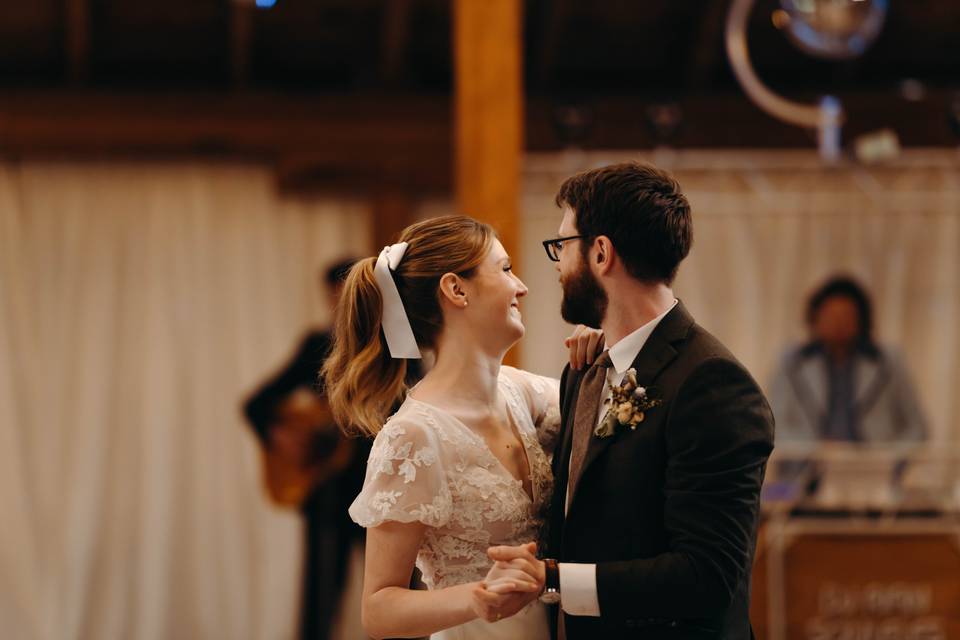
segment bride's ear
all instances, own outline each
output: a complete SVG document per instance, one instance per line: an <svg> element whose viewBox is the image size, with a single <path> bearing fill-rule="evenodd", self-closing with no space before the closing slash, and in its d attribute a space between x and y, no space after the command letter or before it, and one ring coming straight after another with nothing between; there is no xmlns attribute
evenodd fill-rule
<svg viewBox="0 0 960 640"><path fill-rule="evenodd" d="M439 285L441 299L446 301L453 306L459 308L463 308L467 306L467 297L463 281L458 275L451 273L446 273L441 277Z"/></svg>

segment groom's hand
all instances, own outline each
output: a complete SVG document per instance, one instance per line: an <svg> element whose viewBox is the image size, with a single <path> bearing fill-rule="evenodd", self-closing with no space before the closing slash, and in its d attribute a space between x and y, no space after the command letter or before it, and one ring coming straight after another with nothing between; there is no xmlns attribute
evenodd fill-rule
<svg viewBox="0 0 960 640"><path fill-rule="evenodd" d="M535 578L526 571L526 567L518 562L495 562L483 581L489 591L501 594L516 592L525 592L540 593L541 587Z"/></svg>
<svg viewBox="0 0 960 640"><path fill-rule="evenodd" d="M488 548L488 555L495 563L491 574L497 571L512 572L523 572L517 575L524 576L525 580L534 582L537 586L536 595L542 592L545 584L545 570L544 563L536 557L537 549L536 543L531 543L515 546L497 546Z"/></svg>
<svg viewBox="0 0 960 640"><path fill-rule="evenodd" d="M584 325L578 325L570 336L565 339L565 345L569 350L569 360L571 368L575 370L591 365L602 348L604 344L603 332L597 329L593 329Z"/></svg>
<svg viewBox="0 0 960 640"><path fill-rule="evenodd" d="M530 543L514 547L503 546L488 548L488 554L495 562L484 581L473 592L473 608L479 617L491 622L495 622L514 615L536 599L543 590L545 579L543 563L536 558L536 543Z"/></svg>

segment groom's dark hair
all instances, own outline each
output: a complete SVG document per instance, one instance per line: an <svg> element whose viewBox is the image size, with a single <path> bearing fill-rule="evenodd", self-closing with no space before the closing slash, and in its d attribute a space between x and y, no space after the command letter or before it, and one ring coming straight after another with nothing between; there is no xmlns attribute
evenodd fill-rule
<svg viewBox="0 0 960 640"><path fill-rule="evenodd" d="M586 237L579 245L585 257L593 239L599 236L608 236L630 275L644 282L672 284L681 261L687 256L692 245L693 235L690 206L677 181L668 173L650 165L633 162L611 165L577 174L564 181L556 197L558 207L569 206L574 212L578 233Z"/></svg>

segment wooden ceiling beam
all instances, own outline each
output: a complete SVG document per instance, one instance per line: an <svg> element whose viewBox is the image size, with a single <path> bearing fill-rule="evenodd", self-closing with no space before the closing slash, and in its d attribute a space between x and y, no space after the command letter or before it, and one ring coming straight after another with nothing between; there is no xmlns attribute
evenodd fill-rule
<svg viewBox="0 0 960 640"><path fill-rule="evenodd" d="M313 97L287 97L235 94L132 95L53 93L0 93L0 153L35 154L64 153L231 153L253 155L273 155L285 152L320 152L369 154L374 158L399 152L441 153L448 158L450 150L450 122L448 99L363 96Z"/></svg>
<svg viewBox="0 0 960 640"><path fill-rule="evenodd" d="M231 75L234 86L238 88L245 88L249 78L249 69L250 51L252 35L254 6L252 1L248 2L230 1L230 47Z"/></svg>
<svg viewBox="0 0 960 640"><path fill-rule="evenodd" d="M725 20L729 3L722 0L712 0L698 7L699 20L693 21L691 42L687 55L684 73L686 87L692 91L706 86L711 75L714 74L720 59L725 53L723 42L725 27Z"/></svg>
<svg viewBox="0 0 960 640"><path fill-rule="evenodd" d="M0 154L66 153L186 153L207 152L259 154L283 151L321 151L320 145L334 153L371 153L375 157L389 150L450 154L452 134L451 103L448 98L402 95L349 95L314 97L255 94L112 94L65 92L0 92ZM812 138L806 131L774 120L739 94L679 98L682 123L676 137L665 142L680 148L742 147L771 148L809 146ZM953 147L958 143L948 121L947 108L955 94L946 90L928 90L922 101L910 102L893 92L867 92L841 96L849 118L844 130L844 139L883 127L894 128L905 146ZM658 143L644 125L644 110L655 102L637 97L586 97L583 103L595 111L595 123L582 142L584 149L644 149ZM524 131L527 151L561 150L551 115L556 103L545 96L526 99Z"/></svg>
<svg viewBox="0 0 960 640"><path fill-rule="evenodd" d="M91 27L90 4L89 0L65 0L65 27L64 31L68 81L71 85L78 86L85 84L89 76L90 53L91 43Z"/></svg>
<svg viewBox="0 0 960 640"><path fill-rule="evenodd" d="M557 53L560 47L560 38L570 10L570 0L545 0L536 5L536 13L530 17L535 20L536 28L531 64L533 78L532 79L536 87L548 87L553 78L552 71L556 64Z"/></svg>
<svg viewBox="0 0 960 640"><path fill-rule="evenodd" d="M656 100L634 97L586 98L582 104L592 109L594 125L578 145L585 149L645 149L657 146L668 146L681 149L710 148L816 148L815 132L783 123L767 114L740 93L677 98L676 104L680 120L674 134L665 139L655 136L646 118L648 107L658 104ZM953 93L946 90L928 90L924 98L918 101L907 101L893 91L874 91L840 95L848 119L842 133L845 146L857 136L884 128L892 129L899 137L902 146L923 147L956 147L960 141L952 131L947 112ZM563 150L550 117L556 103L546 99L531 99L527 101L526 124L527 151ZM792 98L813 103L817 96L795 94Z"/></svg>
<svg viewBox="0 0 960 640"><path fill-rule="evenodd" d="M380 67L380 77L384 86L389 87L397 86L403 79L405 64L405 55L409 41L411 0L392 0L385 3L382 30L382 47Z"/></svg>
<svg viewBox="0 0 960 640"><path fill-rule="evenodd" d="M293 190L316 188L361 194L375 188L405 189L415 193L450 193L452 181L452 138L451 100L443 97L364 95L314 97L238 94L126 95L70 92L16 93L0 93L0 156L89 158L224 157L264 159L276 164L280 186ZM675 135L665 141L654 137L643 118L650 100L625 97L584 99L594 113L594 125L579 144L582 149L647 149L663 143L676 148L816 148L812 133L771 119L741 95L681 99L677 102L682 121ZM949 124L947 109L952 92L930 90L922 101L908 102L892 92L870 92L843 97L849 120L843 135L847 145L856 135L886 127L895 130L904 146L957 147L958 141ZM560 151L564 148L551 121L555 103L547 98L527 99L522 126L527 151Z"/></svg>

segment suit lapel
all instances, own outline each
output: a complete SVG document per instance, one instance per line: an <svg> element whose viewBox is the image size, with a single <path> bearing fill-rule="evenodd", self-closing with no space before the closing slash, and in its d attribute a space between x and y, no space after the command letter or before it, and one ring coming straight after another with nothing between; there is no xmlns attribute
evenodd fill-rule
<svg viewBox="0 0 960 640"><path fill-rule="evenodd" d="M878 382L881 374L881 368L880 363L876 360L858 355L855 360L855 403L858 405L863 405L869 396L873 395L871 392Z"/></svg>
<svg viewBox="0 0 960 640"><path fill-rule="evenodd" d="M576 371L566 368L561 380L561 396L562 434L560 444L554 455L552 467L555 481L555 489L549 512L549 529L548 536L550 547L555 555L560 554L562 524L565 517L567 487L572 440L573 423L579 392L580 383L585 370Z"/></svg>
<svg viewBox="0 0 960 640"><path fill-rule="evenodd" d="M883 388L888 384L891 374L888 363L884 360L860 356L855 360L857 368L855 372L856 380L855 403L856 412L862 429L862 418L869 413L881 395Z"/></svg>
<svg viewBox="0 0 960 640"><path fill-rule="evenodd" d="M825 415L828 410L828 400L826 393L828 375L826 356L807 358L802 362L797 372L799 378L819 417Z"/></svg>
<svg viewBox="0 0 960 640"><path fill-rule="evenodd" d="M825 390L827 377L826 364L823 357L804 355L802 351L790 365L787 373L788 379L806 420L811 434L817 434L821 432L823 420L827 410L826 405Z"/></svg>
<svg viewBox="0 0 960 640"><path fill-rule="evenodd" d="M636 370L638 386L650 386L664 368L679 355L674 344L686 337L694 322L682 303L678 304L657 326L634 360L631 366ZM578 482L571 490L570 509L572 510L579 487L593 462L609 447L621 437L622 428L618 428L612 436L604 438L591 437ZM570 424L566 426L572 433L572 420L573 410L570 414Z"/></svg>

